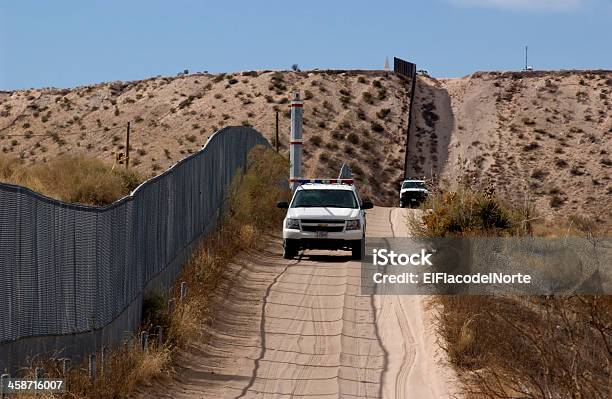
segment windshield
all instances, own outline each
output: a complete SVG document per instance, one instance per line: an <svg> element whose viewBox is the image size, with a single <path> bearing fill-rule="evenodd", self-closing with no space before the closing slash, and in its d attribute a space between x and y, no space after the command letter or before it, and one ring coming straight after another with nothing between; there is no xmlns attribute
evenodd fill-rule
<svg viewBox="0 0 612 399"><path fill-rule="evenodd" d="M419 182L409 181L403 183L402 189L426 189L424 182Z"/></svg>
<svg viewBox="0 0 612 399"><path fill-rule="evenodd" d="M355 197L351 190L339 190L329 189L327 190L301 190L297 191L291 205L291 208L304 207L323 207L346 208L359 208Z"/></svg>

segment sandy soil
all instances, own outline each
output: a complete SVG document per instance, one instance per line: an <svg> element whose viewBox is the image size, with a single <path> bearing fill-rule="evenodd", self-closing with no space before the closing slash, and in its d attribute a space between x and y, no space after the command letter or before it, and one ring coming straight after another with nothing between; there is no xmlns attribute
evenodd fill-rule
<svg viewBox="0 0 612 399"><path fill-rule="evenodd" d="M217 314L209 339L180 354L180 367L173 378L143 389L142 396L177 398L356 398L449 398L458 388L452 369L446 365L442 352L437 346L430 313L426 309L426 298L415 296L360 296L360 264L351 260L341 252L311 251L295 261L282 261L280 242L274 239L266 252L252 255L232 266L233 279L224 297L218 304L222 310ZM373 236L406 235L405 209L376 208L368 212L368 231Z"/></svg>
<svg viewBox="0 0 612 399"><path fill-rule="evenodd" d="M299 90L304 101L304 177L336 177L343 161L349 163L364 188L363 193L382 205L394 205L397 194L397 186L403 174L409 93L409 84L394 74L383 71L317 71L301 72L249 71L223 74L198 73L174 77L158 77L139 81L103 83L69 89L50 88L0 92L0 155L20 158L26 163L43 162L56 156L69 153L86 153L113 163L117 154L125 153L127 121L131 124L130 153L131 165L145 176L157 175L179 160L198 150L213 132L225 126L251 124L272 142L275 135L275 117L278 110L281 151L287 153L290 127L289 100L293 91Z"/></svg>
<svg viewBox="0 0 612 399"><path fill-rule="evenodd" d="M411 174L440 177L444 187L456 187L462 179L467 184L493 190L503 197L516 202L533 204L539 215L549 221L564 219L571 215L588 215L612 225L608 202L612 195L611 168L612 134L612 71L569 71L561 72L507 73L480 72L464 78L452 79L418 78L415 105L417 112L415 128L409 137Z"/></svg>
<svg viewBox="0 0 612 399"><path fill-rule="evenodd" d="M112 82L69 89L50 88L0 92L0 155L22 158L25 163L43 162L60 154L82 152L113 162L115 154L125 151L125 130L127 122L131 122L131 159L136 169L146 176L158 174L180 159L198 150L214 130L229 125L251 124L271 140L274 135L276 110L280 114L281 150L286 152L289 128L288 101L292 90L299 90L304 98L304 177L332 177L344 161L350 164L363 188L362 193L380 205L396 205L398 184L403 176L409 89L408 83L394 74L381 71L314 71L304 72L252 71L218 74L198 73L174 77L158 77L134 82ZM469 179L469 184L492 188L507 199L532 202L541 216L549 220L574 214L584 214L611 220L608 204L612 191L610 176L612 141L612 71L577 71L549 72L541 71L526 73L479 72L465 78L445 79L418 77L414 109L416 118L409 140L409 176L441 178L444 186L456 186L460 179Z"/></svg>

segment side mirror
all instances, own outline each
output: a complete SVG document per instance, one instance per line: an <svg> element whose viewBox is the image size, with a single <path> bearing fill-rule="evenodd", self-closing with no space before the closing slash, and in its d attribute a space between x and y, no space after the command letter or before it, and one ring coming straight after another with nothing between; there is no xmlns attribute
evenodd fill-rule
<svg viewBox="0 0 612 399"><path fill-rule="evenodd" d="M288 202L284 201L283 201L276 203L276 207L282 209L288 209L289 207L289 206Z"/></svg>
<svg viewBox="0 0 612 399"><path fill-rule="evenodd" d="M366 209L372 209L373 207L373 206L372 202L368 201L363 201L361 208L365 210Z"/></svg>

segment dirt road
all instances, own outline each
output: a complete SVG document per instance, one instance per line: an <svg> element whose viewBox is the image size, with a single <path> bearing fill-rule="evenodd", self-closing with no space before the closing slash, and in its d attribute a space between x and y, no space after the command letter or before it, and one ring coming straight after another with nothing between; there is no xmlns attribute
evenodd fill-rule
<svg viewBox="0 0 612 399"><path fill-rule="evenodd" d="M188 398L414 398L420 399L452 397L454 376L435 353L439 352L422 297L381 295L373 296L360 295L360 263L353 261L342 252L312 251L293 261L282 260L280 242L274 242L265 253L251 254L232 266L232 278L219 301L220 309L209 339L181 354L176 378L162 391L161 384L153 388L157 397ZM367 214L368 236L406 236L405 209L375 208Z"/></svg>

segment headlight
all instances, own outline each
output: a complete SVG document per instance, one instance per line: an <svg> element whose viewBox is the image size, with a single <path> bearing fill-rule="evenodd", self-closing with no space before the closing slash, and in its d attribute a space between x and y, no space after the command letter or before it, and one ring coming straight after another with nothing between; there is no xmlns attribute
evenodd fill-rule
<svg viewBox="0 0 612 399"><path fill-rule="evenodd" d="M347 220L346 223L346 230L359 230L360 228L360 220Z"/></svg>
<svg viewBox="0 0 612 399"><path fill-rule="evenodd" d="M299 219L294 219L288 218L287 220L286 218L285 227L288 229L298 229L299 231Z"/></svg>

